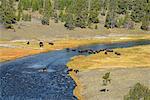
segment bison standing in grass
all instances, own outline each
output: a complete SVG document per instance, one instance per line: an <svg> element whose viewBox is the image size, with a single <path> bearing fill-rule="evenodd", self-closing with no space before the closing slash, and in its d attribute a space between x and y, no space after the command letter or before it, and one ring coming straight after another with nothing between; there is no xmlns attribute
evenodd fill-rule
<svg viewBox="0 0 150 100"><path fill-rule="evenodd" d="M39 42L39 46L42 47L44 46L44 43L43 42Z"/></svg>
<svg viewBox="0 0 150 100"><path fill-rule="evenodd" d="M73 71L77 74L79 71L80 70L75 70Z"/></svg>
<svg viewBox="0 0 150 100"><path fill-rule="evenodd" d="M50 45L54 45L55 44L51 42L47 43Z"/></svg>
<svg viewBox="0 0 150 100"><path fill-rule="evenodd" d="M105 56L106 55L109 53L105 52Z"/></svg>
<svg viewBox="0 0 150 100"><path fill-rule="evenodd" d="M27 44L28 45L31 43L28 41Z"/></svg>
<svg viewBox="0 0 150 100"><path fill-rule="evenodd" d="M121 53L117 52L114 53L119 56L121 55Z"/></svg>

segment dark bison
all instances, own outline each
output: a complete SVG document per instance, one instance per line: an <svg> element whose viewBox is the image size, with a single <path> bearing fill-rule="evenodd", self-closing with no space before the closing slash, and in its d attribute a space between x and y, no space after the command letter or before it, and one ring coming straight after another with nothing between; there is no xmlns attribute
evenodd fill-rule
<svg viewBox="0 0 150 100"><path fill-rule="evenodd" d="M115 54L119 56L120 54L121 56L121 53L115 52Z"/></svg>
<svg viewBox="0 0 150 100"><path fill-rule="evenodd" d="M80 71L78 70L74 70L75 73L78 73Z"/></svg>
<svg viewBox="0 0 150 100"><path fill-rule="evenodd" d="M44 46L43 42L39 42L39 46L42 47Z"/></svg>
<svg viewBox="0 0 150 100"><path fill-rule="evenodd" d="M96 54L96 51L93 51L93 54Z"/></svg>
<svg viewBox="0 0 150 100"><path fill-rule="evenodd" d="M31 43L28 41L27 44L28 45Z"/></svg>
<svg viewBox="0 0 150 100"><path fill-rule="evenodd" d="M110 90L107 89L101 89L100 92L106 92Z"/></svg>
<svg viewBox="0 0 150 100"><path fill-rule="evenodd" d="M109 52L113 52L113 50L112 49L108 49L105 51Z"/></svg>
<svg viewBox="0 0 150 100"><path fill-rule="evenodd" d="M73 71L73 69L68 69L68 72Z"/></svg>
<svg viewBox="0 0 150 100"><path fill-rule="evenodd" d="M92 52L90 51L87 53L92 54Z"/></svg>
<svg viewBox="0 0 150 100"><path fill-rule="evenodd" d="M101 51L97 50L96 53L99 53Z"/></svg>
<svg viewBox="0 0 150 100"><path fill-rule="evenodd" d="M49 68L46 67L42 68L43 73L44 72L47 72L47 69Z"/></svg>
<svg viewBox="0 0 150 100"><path fill-rule="evenodd" d="M72 51L76 51L76 49L72 49Z"/></svg>
<svg viewBox="0 0 150 100"><path fill-rule="evenodd" d="M78 50L79 53L82 53L82 50Z"/></svg>
<svg viewBox="0 0 150 100"><path fill-rule="evenodd" d="M98 51L102 52L100 51L105 51L107 49L101 49Z"/></svg>
<svg viewBox="0 0 150 100"><path fill-rule="evenodd" d="M47 43L50 45L54 45L55 44L51 42Z"/></svg>
<svg viewBox="0 0 150 100"><path fill-rule="evenodd" d="M67 52L71 51L70 50L70 48L66 48Z"/></svg>

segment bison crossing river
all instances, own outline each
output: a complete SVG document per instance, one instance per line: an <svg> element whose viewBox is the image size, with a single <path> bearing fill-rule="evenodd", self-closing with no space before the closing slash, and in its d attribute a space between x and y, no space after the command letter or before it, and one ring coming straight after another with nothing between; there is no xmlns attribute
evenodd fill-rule
<svg viewBox="0 0 150 100"><path fill-rule="evenodd" d="M74 72L78 74L81 71L78 69L68 69L66 65L71 58L78 55L86 55L99 53L103 53L107 52L108 54L111 53L115 54L115 55L119 56L124 55L119 52L115 53L115 48L124 48L136 46L141 45L146 45L150 44L150 40L141 40L143 41L125 42L121 43L103 44L95 44L87 46L83 46L73 49L68 48L64 50L60 50L43 53L18 59L11 61L0 63L0 83L1 81L0 90L0 99L3 100L55 100L77 100L77 98L73 95L73 91L76 85L74 81L72 79L68 74L69 70ZM46 67L47 68L42 70L45 71L46 69L46 72L39 72L39 69L45 68ZM108 90L101 90L101 92L105 92ZM28 44L26 45L31 45L31 42ZM89 48L91 49L86 49Z"/></svg>

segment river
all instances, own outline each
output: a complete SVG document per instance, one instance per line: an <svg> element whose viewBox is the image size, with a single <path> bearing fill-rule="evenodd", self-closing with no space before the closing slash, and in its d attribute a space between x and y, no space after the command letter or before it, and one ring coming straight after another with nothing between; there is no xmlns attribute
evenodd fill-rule
<svg viewBox="0 0 150 100"><path fill-rule="evenodd" d="M73 94L73 90L75 87L75 83L72 79L67 73L67 68L66 63L74 56L80 55L78 52L72 52L74 51L67 52L64 48L63 50L53 51L48 52L34 55L17 59L16 60L0 63L0 100L77 100L77 99ZM141 41L127 42L118 43L106 44L97 44L82 46L75 49L79 50L86 49L91 49L95 50L107 48L107 49L124 48L136 46L141 45L148 45L150 44L150 40L139 40ZM40 72L39 69L44 68L44 67L48 67L48 72ZM89 55L85 53L84 53L83 55Z"/></svg>

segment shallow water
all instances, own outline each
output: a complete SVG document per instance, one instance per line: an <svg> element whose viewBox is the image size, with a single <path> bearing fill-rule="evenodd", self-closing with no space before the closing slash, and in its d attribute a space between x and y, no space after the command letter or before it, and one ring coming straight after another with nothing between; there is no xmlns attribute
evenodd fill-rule
<svg viewBox="0 0 150 100"><path fill-rule="evenodd" d="M67 69L66 64L70 59L72 56L81 55L77 52L69 51L71 52L66 52L66 50L61 50L57 51L53 51L45 53L35 55L22 58L7 62L1 63L0 70L0 100L51 100L74 100L78 99L73 95L73 90L75 86L75 83L70 76L67 75ZM81 49L90 49L88 48L95 50L107 48L108 49L120 48L124 48L136 46L141 45L146 45L150 44L150 40L140 40L142 41L128 42L119 43L107 44L96 44L84 46L77 48L78 50ZM40 72L39 69L44 68L44 67L48 67L48 72ZM86 53L82 55L88 55Z"/></svg>

